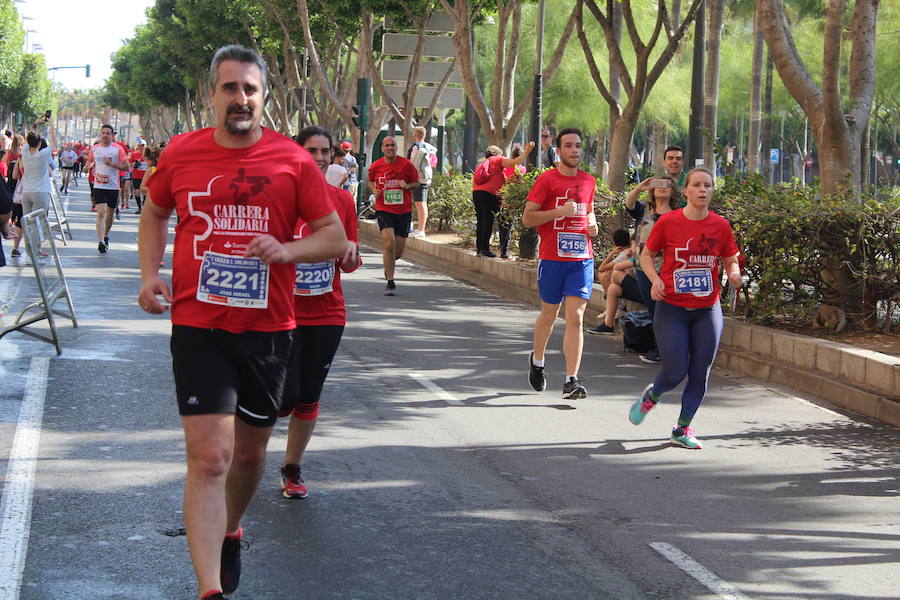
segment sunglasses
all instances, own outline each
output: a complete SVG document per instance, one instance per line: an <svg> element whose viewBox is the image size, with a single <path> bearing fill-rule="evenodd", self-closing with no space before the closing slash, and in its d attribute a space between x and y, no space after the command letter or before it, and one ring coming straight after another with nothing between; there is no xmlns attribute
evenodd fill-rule
<svg viewBox="0 0 900 600"><path fill-rule="evenodd" d="M542 134L541 137L544 138L548 138L551 137L547 134Z"/></svg>

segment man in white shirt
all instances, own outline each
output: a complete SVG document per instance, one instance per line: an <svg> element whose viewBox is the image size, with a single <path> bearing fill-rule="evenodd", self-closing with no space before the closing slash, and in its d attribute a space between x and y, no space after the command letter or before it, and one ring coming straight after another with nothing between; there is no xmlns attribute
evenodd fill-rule
<svg viewBox="0 0 900 600"><path fill-rule="evenodd" d="M437 149L425 141L426 128L418 125L413 132L413 143L409 150L408 157L419 172L419 187L411 189L416 210L417 220L416 229L409 235L413 237L424 237L428 212L427 203L428 189L432 181L433 170L431 163L431 156L436 153Z"/></svg>
<svg viewBox="0 0 900 600"><path fill-rule="evenodd" d="M94 199L96 203L96 231L98 238L98 252L102 254L106 253L109 247L109 234L118 204L120 183L119 178L119 171L127 171L129 167L124 149L113 142L115 135L115 131L111 125L106 124L101 127L100 136L100 142L91 148L84 170L89 172L92 166L95 170L94 179Z"/></svg>
<svg viewBox="0 0 900 600"><path fill-rule="evenodd" d="M72 176L74 171L74 166L78 159L77 153L75 152L71 143L67 143L65 149L60 155L60 160L63 178L62 185L62 190L64 194L68 194L68 187L71 180L77 186L77 182L73 180Z"/></svg>

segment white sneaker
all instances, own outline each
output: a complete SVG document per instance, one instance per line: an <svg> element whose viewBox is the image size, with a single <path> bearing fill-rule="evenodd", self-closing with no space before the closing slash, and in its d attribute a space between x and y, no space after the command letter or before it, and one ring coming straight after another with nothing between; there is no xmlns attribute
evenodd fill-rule
<svg viewBox="0 0 900 600"><path fill-rule="evenodd" d="M411 232L410 231L409 237L418 238L422 238L426 237L426 236L425 232L421 230L416 229Z"/></svg>

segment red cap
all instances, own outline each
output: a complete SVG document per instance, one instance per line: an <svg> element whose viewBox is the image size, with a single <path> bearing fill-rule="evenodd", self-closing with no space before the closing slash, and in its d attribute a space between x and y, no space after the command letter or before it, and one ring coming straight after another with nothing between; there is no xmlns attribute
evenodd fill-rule
<svg viewBox="0 0 900 600"><path fill-rule="evenodd" d="M352 148L352 143L349 141L343 141L341 145L342 150L347 151L351 150Z"/></svg>

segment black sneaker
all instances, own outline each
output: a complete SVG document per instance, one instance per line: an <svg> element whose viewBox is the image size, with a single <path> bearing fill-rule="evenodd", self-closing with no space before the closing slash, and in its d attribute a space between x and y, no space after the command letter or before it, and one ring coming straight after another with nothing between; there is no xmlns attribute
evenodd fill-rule
<svg viewBox="0 0 900 600"><path fill-rule="evenodd" d="M608 335L616 333L614 327L609 327L604 324L606 323L600 323L597 327L593 328L587 328L586 331L590 334L602 334Z"/></svg>
<svg viewBox="0 0 900 600"><path fill-rule="evenodd" d="M220 570L220 576L223 593L228 594L234 592L238 588L241 572L241 550L249 545L241 539L234 539L226 537L223 543L221 555Z"/></svg>
<svg viewBox="0 0 900 600"><path fill-rule="evenodd" d="M496 258L497 256L496 254L489 250L488 250L478 253L478 255L489 258Z"/></svg>
<svg viewBox="0 0 900 600"><path fill-rule="evenodd" d="M586 389L582 383L581 380L576 377L575 379L569 380L564 384L562 396L563 399L568 399L573 400L586 398Z"/></svg>
<svg viewBox="0 0 900 600"><path fill-rule="evenodd" d="M546 377L544 373L544 367L538 367L533 364L533 351L529 356L529 374L528 379L531 386L535 391L544 391L546 388Z"/></svg>
<svg viewBox="0 0 900 600"><path fill-rule="evenodd" d="M99 242L98 243L98 252L104 255L107 251L107 247L105 243L101 241Z"/></svg>
<svg viewBox="0 0 900 600"><path fill-rule="evenodd" d="M227 598L220 592L221 593L212 594L214 595L204 597L203 600L227 600Z"/></svg>
<svg viewBox="0 0 900 600"><path fill-rule="evenodd" d="M393 280L390 280L387 282L385 296L397 296L396 290L396 286Z"/></svg>
<svg viewBox="0 0 900 600"><path fill-rule="evenodd" d="M646 363L657 363L661 362L661 357L657 348L647 353L639 356L640 360Z"/></svg>

